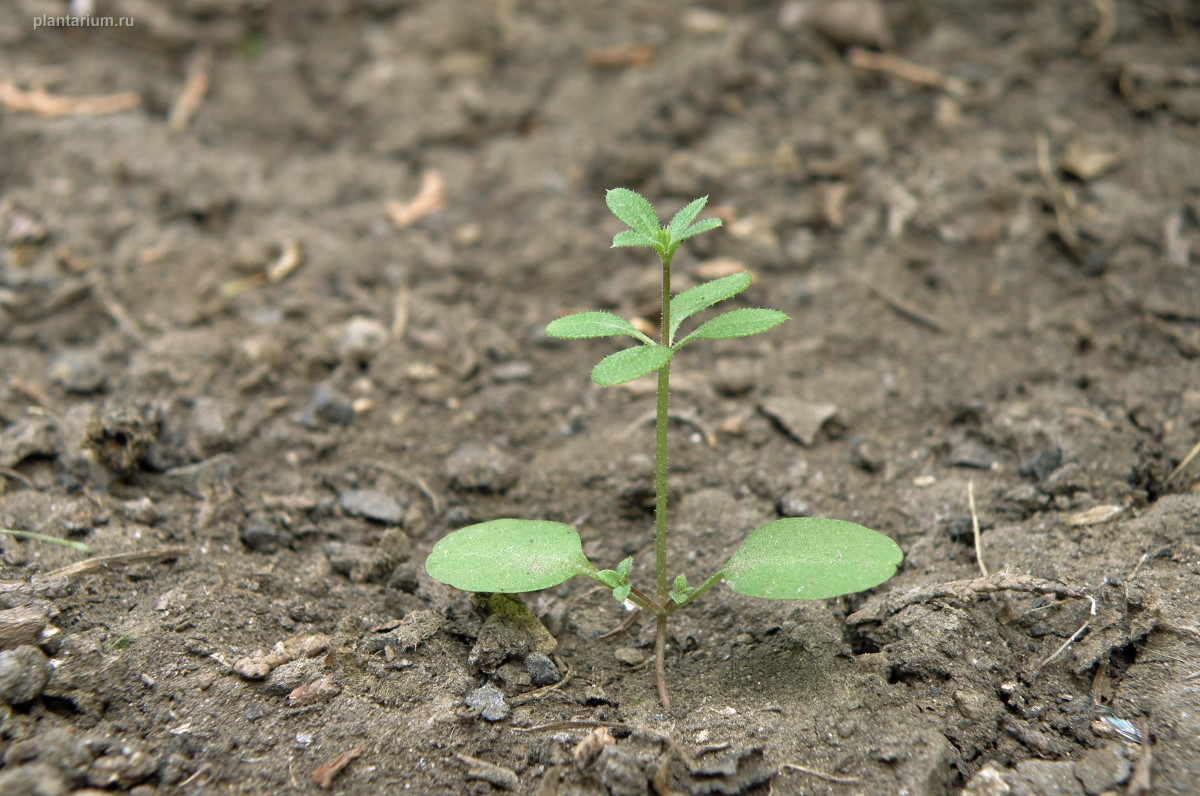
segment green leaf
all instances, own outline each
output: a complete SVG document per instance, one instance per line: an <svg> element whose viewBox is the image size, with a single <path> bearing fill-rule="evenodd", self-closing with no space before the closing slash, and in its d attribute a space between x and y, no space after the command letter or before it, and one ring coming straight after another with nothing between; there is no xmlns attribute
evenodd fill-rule
<svg viewBox="0 0 1200 796"><path fill-rule="evenodd" d="M620 562L615 570L623 579L627 580L631 571L633 563L633 557L630 556Z"/></svg>
<svg viewBox="0 0 1200 796"><path fill-rule="evenodd" d="M682 235L675 238L675 242L677 243L702 233L722 226L722 221L718 218L710 218L699 221L682 233Z"/></svg>
<svg viewBox="0 0 1200 796"><path fill-rule="evenodd" d="M612 336L631 336L650 343L654 342L623 318L612 313L599 311L572 314L552 321L546 328L546 334L551 337L567 339L576 339Z"/></svg>
<svg viewBox="0 0 1200 796"><path fill-rule="evenodd" d="M612 595L618 602L623 603L627 600L631 591L632 587L630 584L626 584L612 590Z"/></svg>
<svg viewBox="0 0 1200 796"><path fill-rule="evenodd" d="M653 247L657 248L658 244L655 240L641 233L630 230L625 230L616 234L613 238L612 247L645 246Z"/></svg>
<svg viewBox="0 0 1200 796"><path fill-rule="evenodd" d="M649 201L634 191L622 187L607 191L606 202L611 212L632 230L655 240L661 227L657 215Z"/></svg>
<svg viewBox="0 0 1200 796"><path fill-rule="evenodd" d="M673 353L670 348L655 344L649 344L619 351L604 358L593 368L591 376L593 381L602 386L610 386L627 382L657 370L664 366L670 359Z"/></svg>
<svg viewBox="0 0 1200 796"><path fill-rule="evenodd" d="M616 589L623 585L627 582L627 578L622 576L615 570L598 570L592 577L611 589Z"/></svg>
<svg viewBox="0 0 1200 796"><path fill-rule="evenodd" d="M707 203L709 197L705 196L693 201L677 212L668 225L669 230L673 241L681 241L686 237L685 233L696 217Z"/></svg>
<svg viewBox="0 0 1200 796"><path fill-rule="evenodd" d="M558 522L515 519L500 519L466 527L448 535L435 544L426 561L426 571L435 580L466 591L512 593L533 591L552 587L577 575L594 575L596 569L583 554L579 534L569 526Z"/></svg>
<svg viewBox="0 0 1200 796"><path fill-rule="evenodd" d="M825 599L868 589L889 579L903 560L903 555L897 544L887 536L859 525L839 520L815 518L790 518L771 522L753 531L743 542L722 570L726 581L736 593L771 599Z"/></svg>
<svg viewBox="0 0 1200 796"><path fill-rule="evenodd" d="M683 320L739 293L746 289L752 281L749 273L742 272L700 284L673 297L670 302L671 327L669 331L669 339L673 340L675 334Z"/></svg>
<svg viewBox="0 0 1200 796"><path fill-rule="evenodd" d="M749 308L734 310L717 316L704 323L680 341L680 345L694 339L724 339L754 335L767 331L781 324L789 318L786 314L778 310Z"/></svg>
<svg viewBox="0 0 1200 796"><path fill-rule="evenodd" d="M686 575L682 574L676 577L670 590L668 596L678 604L682 604L689 597L693 590L688 587Z"/></svg>

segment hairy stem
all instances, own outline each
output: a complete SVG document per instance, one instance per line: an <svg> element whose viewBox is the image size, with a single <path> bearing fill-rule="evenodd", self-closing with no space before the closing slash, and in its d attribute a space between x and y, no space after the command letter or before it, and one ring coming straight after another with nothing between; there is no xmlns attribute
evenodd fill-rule
<svg viewBox="0 0 1200 796"><path fill-rule="evenodd" d="M655 668L660 700L665 710L669 710L670 702L665 679L665 661L666 615L662 612L669 600L669 588L667 583L668 487L668 408L670 365L669 361L659 371L656 412L656 454L655 489L657 603L660 608L657 619L655 650ZM662 345L670 345L670 274L671 256L662 256L662 287L660 341Z"/></svg>
<svg viewBox="0 0 1200 796"><path fill-rule="evenodd" d="M665 650L667 615L660 614L657 618L655 648L655 675L658 693L662 707L666 712L670 712L670 699L667 687L665 673Z"/></svg>

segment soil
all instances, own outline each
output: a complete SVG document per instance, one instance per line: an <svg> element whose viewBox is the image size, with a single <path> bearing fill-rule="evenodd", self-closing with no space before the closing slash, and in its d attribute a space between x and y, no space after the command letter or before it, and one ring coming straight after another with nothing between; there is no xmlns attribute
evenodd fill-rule
<svg viewBox="0 0 1200 796"><path fill-rule="evenodd" d="M131 17L127 28L46 27L34 19L67 13L63 2L16 0L0 22L1 246L0 526L85 542L93 552L0 535L0 793L262 793L811 794L1191 794L1200 780L1200 463L1181 466L1200 438L1200 14L1187 2L756 2L424 0L97 2L95 14ZM548 341L543 324L568 310L606 309L653 324L657 267L636 250L613 250L603 189L621 185L640 190L668 212L705 193L726 227L690 242L677 261L676 287L746 268L757 280L738 305L780 307L793 319L768 335L689 349L673 369L672 568L700 581L759 523L808 514L851 520L889 533L907 553L898 576L870 593L821 602L756 601L719 586L672 620L667 654L674 710L660 708L650 674L654 627L581 578L516 602L468 596L430 580L421 563L436 539L468 523L509 516L572 522L601 566L636 554L635 582L651 579L652 384L599 389L587 371L614 343Z"/></svg>

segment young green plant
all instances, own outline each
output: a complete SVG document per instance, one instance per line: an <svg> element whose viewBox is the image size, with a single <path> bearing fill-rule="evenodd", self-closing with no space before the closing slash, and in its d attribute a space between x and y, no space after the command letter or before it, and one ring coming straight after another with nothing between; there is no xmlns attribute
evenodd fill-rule
<svg viewBox="0 0 1200 796"><path fill-rule="evenodd" d="M680 337L680 327L687 319L746 290L752 282L749 273L738 273L704 283L673 296L671 292L671 264L680 245L689 238L721 226L719 218L697 219L708 197L693 200L663 226L649 201L631 190L619 188L607 191L607 207L629 228L614 236L612 247L649 247L657 253L661 266L662 299L659 340L653 340L625 319L610 312L583 312L560 318L546 326L548 336L571 339L629 336L639 343L604 357L592 370L592 380L602 386L618 385L657 371L655 501L655 588L646 592L630 583L633 558L626 558L613 569L598 569L582 552L581 536L569 525L545 520L497 519L456 530L439 541L428 556L425 567L433 579L469 592L518 593L550 588L580 574L607 586L619 602L628 601L656 618L655 676L660 702L669 711L670 702L665 675L665 644L668 618L722 580L736 593L770 599L824 599L861 591L888 580L904 558L895 542L879 532L842 520L818 518L789 518L772 521L751 532L722 567L692 588L684 574L668 578L668 406L671 364L678 351L697 341L744 337L768 331L788 319L782 311L744 307L714 316Z"/></svg>

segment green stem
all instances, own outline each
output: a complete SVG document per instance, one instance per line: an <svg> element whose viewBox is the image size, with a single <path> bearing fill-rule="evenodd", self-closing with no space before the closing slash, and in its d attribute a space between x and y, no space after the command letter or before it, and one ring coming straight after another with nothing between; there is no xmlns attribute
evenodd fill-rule
<svg viewBox="0 0 1200 796"><path fill-rule="evenodd" d="M656 412L655 515L656 523L657 614L655 648L655 676L660 702L664 710L670 712L670 702L665 675L666 615L665 611L669 601L669 590L667 582L668 484L668 407L670 364L670 359L659 371ZM671 253L660 254L662 265L662 286L660 340L662 345L670 345L670 308L671 290L670 279Z"/></svg>
<svg viewBox="0 0 1200 796"><path fill-rule="evenodd" d="M0 529L0 534L9 535L15 537L56 544L74 549L87 555L92 553L91 547L85 543L22 530Z"/></svg>
<svg viewBox="0 0 1200 796"><path fill-rule="evenodd" d="M669 360L659 371L656 412L656 448L655 493L657 594L659 606L665 606L668 600L666 549L668 529L668 409L670 365ZM671 259L669 255L662 258L662 292L660 341L663 346L670 345L670 271Z"/></svg>

